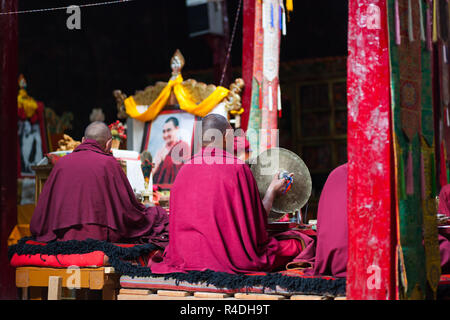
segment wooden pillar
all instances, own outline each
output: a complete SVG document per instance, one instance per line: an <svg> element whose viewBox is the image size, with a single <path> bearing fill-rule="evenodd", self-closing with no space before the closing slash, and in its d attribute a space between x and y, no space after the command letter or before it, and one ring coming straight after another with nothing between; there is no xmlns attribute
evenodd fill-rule
<svg viewBox="0 0 450 320"><path fill-rule="evenodd" d="M394 170L391 129L389 51L386 0L355 0L349 2L348 55L348 77L347 81L348 99L348 202L349 248L347 275L347 299L395 299L395 213L393 205L395 201Z"/></svg>
<svg viewBox="0 0 450 320"><path fill-rule="evenodd" d="M243 14L243 29L242 62L242 75L245 85L242 97L242 106L244 107L244 111L241 117L241 128L247 131L248 123L252 90L252 81L253 65L254 47L255 25L255 0L243 0L243 6L242 10Z"/></svg>
<svg viewBox="0 0 450 320"><path fill-rule="evenodd" d="M14 281L14 269L9 266L9 261L7 255L7 240L10 233L17 222L17 156L18 152L17 129L17 92L18 66L17 62L18 40L17 15L0 15L0 105L0 221L0 264L1 268L0 277L0 299L17 299L17 293ZM0 12L13 12L18 10L17 0L0 0Z"/></svg>

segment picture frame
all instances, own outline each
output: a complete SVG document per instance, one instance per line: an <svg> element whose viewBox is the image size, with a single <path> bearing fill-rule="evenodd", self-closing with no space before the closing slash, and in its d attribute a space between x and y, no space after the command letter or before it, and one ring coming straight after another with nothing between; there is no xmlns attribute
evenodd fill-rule
<svg viewBox="0 0 450 320"><path fill-rule="evenodd" d="M198 122L201 118L180 109L176 106L164 108L154 120L145 123L141 149L141 152L146 151L150 152L154 165L152 172L152 177L153 185L158 187L163 190L170 190L175 178L185 161L198 151L200 146L199 142L200 138L198 134Z"/></svg>
<svg viewBox="0 0 450 320"><path fill-rule="evenodd" d="M48 151L44 112L44 106L42 102L37 102L38 106L35 112L35 116L30 119L24 119L20 117L18 119L18 163L18 178L35 178L35 173L31 166L34 166L45 157L45 155Z"/></svg>

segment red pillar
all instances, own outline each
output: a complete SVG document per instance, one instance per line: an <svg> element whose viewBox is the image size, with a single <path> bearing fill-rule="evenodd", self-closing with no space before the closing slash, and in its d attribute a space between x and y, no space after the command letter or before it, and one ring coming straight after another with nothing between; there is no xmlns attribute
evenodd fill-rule
<svg viewBox="0 0 450 320"><path fill-rule="evenodd" d="M387 13L386 0L351 0L349 4L348 57L347 85L348 89L348 201L349 247L347 282L347 299L395 299L395 212L392 207L395 200L393 177L394 164L392 160L392 149L390 98L390 84Z"/></svg>
<svg viewBox="0 0 450 320"><path fill-rule="evenodd" d="M243 130L247 130L251 100L253 64L254 46L255 24L255 0L243 0L243 24L242 69L242 75L245 85L242 96L242 104L244 108L244 112L241 116L241 127Z"/></svg>
<svg viewBox="0 0 450 320"><path fill-rule="evenodd" d="M0 104L0 211L0 299L15 299L17 295L14 279L14 269L9 266L9 261L7 255L7 240L10 233L17 222L17 107L17 86L18 72L17 55L18 45L17 38L18 34L17 19L17 15L0 15ZM17 0L0 0L0 12L12 12L17 11Z"/></svg>

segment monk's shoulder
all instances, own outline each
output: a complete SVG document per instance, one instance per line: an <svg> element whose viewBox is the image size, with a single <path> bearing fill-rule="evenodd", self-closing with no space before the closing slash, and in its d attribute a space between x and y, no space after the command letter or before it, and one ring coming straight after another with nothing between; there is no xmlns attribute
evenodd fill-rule
<svg viewBox="0 0 450 320"><path fill-rule="evenodd" d="M439 196L440 198L445 197L447 197L448 194L450 194L450 184L446 184L448 185L444 185L441 189Z"/></svg>
<svg viewBox="0 0 450 320"><path fill-rule="evenodd" d="M108 155L101 155L101 161L105 164L103 165L114 166L120 167L120 165L118 161L115 157Z"/></svg>
<svg viewBox="0 0 450 320"><path fill-rule="evenodd" d="M120 167L120 165L117 160L116 158L109 154L107 154L96 152L88 152L84 158L83 159L84 162L88 162L90 167L111 167L115 166Z"/></svg>
<svg viewBox="0 0 450 320"><path fill-rule="evenodd" d="M244 177L248 178L253 177L252 171L248 165L244 163L237 163L232 165L232 169L236 174L236 176L240 177Z"/></svg>

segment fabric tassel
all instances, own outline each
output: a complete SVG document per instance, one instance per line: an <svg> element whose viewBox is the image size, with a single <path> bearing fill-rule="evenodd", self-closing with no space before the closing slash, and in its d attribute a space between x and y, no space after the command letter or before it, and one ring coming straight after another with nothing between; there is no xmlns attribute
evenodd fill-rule
<svg viewBox="0 0 450 320"><path fill-rule="evenodd" d="M448 168L446 169L447 173L447 181L450 181L450 169Z"/></svg>
<svg viewBox="0 0 450 320"><path fill-rule="evenodd" d="M281 31L283 29L282 14L282 8L280 4L279 9L279 27Z"/></svg>
<svg viewBox="0 0 450 320"><path fill-rule="evenodd" d="M425 200L426 198L426 180L425 173L424 156L422 151L421 154L420 164L421 176L421 194L422 200Z"/></svg>
<svg viewBox="0 0 450 320"><path fill-rule="evenodd" d="M395 29L396 41L396 45L401 45L401 41L400 26L399 6L398 1L400 0L395 0Z"/></svg>
<svg viewBox="0 0 450 320"><path fill-rule="evenodd" d="M419 4L420 22L420 37L421 41L426 41L425 33L424 20L423 11L423 7L422 0L418 0Z"/></svg>
<svg viewBox="0 0 450 320"><path fill-rule="evenodd" d="M280 85L278 85L278 89L277 98L278 98L277 105L278 115L281 119L281 112L282 108L281 101L281 94Z"/></svg>
<svg viewBox="0 0 450 320"><path fill-rule="evenodd" d="M270 5L270 24L271 28L274 28L274 8L272 2Z"/></svg>
<svg viewBox="0 0 450 320"><path fill-rule="evenodd" d="M447 121L447 127L450 127L450 116L448 111L448 107L445 107L445 118Z"/></svg>
<svg viewBox="0 0 450 320"><path fill-rule="evenodd" d="M284 6L283 1L280 1L281 6L280 4L282 14L281 19L281 25L282 35L285 36L286 36L287 32L286 23L286 10Z"/></svg>
<svg viewBox="0 0 450 320"><path fill-rule="evenodd" d="M447 47L445 43L443 43L442 46L442 50L443 62L446 64L448 64L447 49Z"/></svg>
<svg viewBox="0 0 450 320"><path fill-rule="evenodd" d="M288 21L290 21L290 13L293 12L293 0L286 0L286 8L288 15Z"/></svg>
<svg viewBox="0 0 450 320"><path fill-rule="evenodd" d="M433 2L429 1L428 7L426 11L427 15L427 47L428 51L432 51L432 11L431 7Z"/></svg>
<svg viewBox="0 0 450 320"><path fill-rule="evenodd" d="M405 171L404 158L402 154L400 154L399 159L399 195L401 200L407 199L406 198L405 177Z"/></svg>
<svg viewBox="0 0 450 320"><path fill-rule="evenodd" d="M262 2L262 6L261 4L262 13L261 11L262 17L262 28L265 29L267 28L267 15L266 4L263 0Z"/></svg>
<svg viewBox="0 0 450 320"><path fill-rule="evenodd" d="M412 42L414 41L413 21L412 13L412 9L411 0L408 0L408 33L409 41Z"/></svg>
<svg viewBox="0 0 450 320"><path fill-rule="evenodd" d="M259 88L259 109L262 109L263 103L263 92L262 87L263 89L263 84L261 84Z"/></svg>
<svg viewBox="0 0 450 320"><path fill-rule="evenodd" d="M272 111L273 109L273 96L272 87L273 86L269 85L268 90L268 94L269 102L268 100L269 107L269 111Z"/></svg>
<svg viewBox="0 0 450 320"><path fill-rule="evenodd" d="M410 144L408 154L406 172L406 194L409 195L413 195L414 193L414 185L413 166L412 148Z"/></svg>
<svg viewBox="0 0 450 320"><path fill-rule="evenodd" d="M441 142L440 147L440 171L440 175L439 179L440 185L441 188L447 184L448 184L449 179L448 178L446 162L445 147L444 142ZM437 178L432 176L432 179L436 179Z"/></svg>
<svg viewBox="0 0 450 320"><path fill-rule="evenodd" d="M431 195L433 198L437 195L436 192L436 165L434 159L434 153L431 153L430 156L430 160L431 174L430 172L431 180Z"/></svg>
<svg viewBox="0 0 450 320"><path fill-rule="evenodd" d="M433 43L436 43L438 39L438 34L437 36L438 31L437 18L437 0L434 0L433 3L433 26L432 39Z"/></svg>
<svg viewBox="0 0 450 320"><path fill-rule="evenodd" d="M401 282L403 288L402 293L402 295L406 295L406 293L408 286L408 280L406 270L405 261L403 253L403 250L400 243L397 246L397 251L399 274L398 276Z"/></svg>

